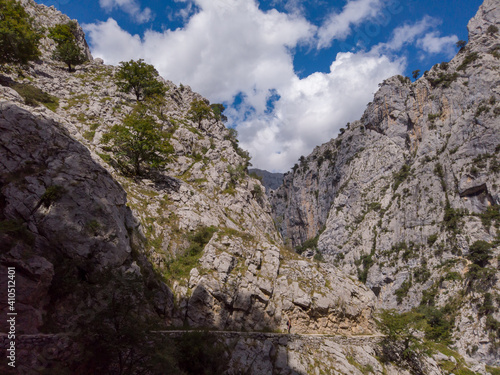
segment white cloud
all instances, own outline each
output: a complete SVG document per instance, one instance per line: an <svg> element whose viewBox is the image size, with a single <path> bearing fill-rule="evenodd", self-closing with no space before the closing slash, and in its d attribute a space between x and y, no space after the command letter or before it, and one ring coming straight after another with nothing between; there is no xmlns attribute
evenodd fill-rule
<svg viewBox="0 0 500 375"><path fill-rule="evenodd" d="M329 46L334 39L338 39L342 40L351 34L351 27L359 24L369 19L372 19L380 13L385 3L383 0L350 0L344 7L341 13L335 13L331 14L324 24L320 28L318 31L318 48L324 48Z"/></svg>
<svg viewBox="0 0 500 375"><path fill-rule="evenodd" d="M288 170L300 156L309 154L315 146L335 136L339 128L359 117L377 89L378 83L387 77L403 71L403 61L392 61L375 50L370 53L339 53L331 65L329 73L315 73L300 80L294 71L292 50L300 43L314 43L317 28L298 14L285 14L274 10L263 12L254 0L195 0L199 11L191 16L183 28L161 32L147 31L142 38L124 31L113 19L98 23L84 25L94 56L103 58L106 63L115 64L125 60L143 58L157 68L162 76L177 83L184 83L214 102L232 102L235 95L242 94L244 101L238 108L228 108L227 115L237 126L241 145L251 152L253 165L271 170ZM279 100L275 101L273 110L269 113L266 104L272 92L279 93Z"/></svg>
<svg viewBox="0 0 500 375"><path fill-rule="evenodd" d="M414 43L418 36L422 35L425 32L431 28L436 27L440 22L440 20L427 16L421 20L413 24L407 24L397 28L393 30L392 36L389 42L383 44L382 46L387 49L392 50L400 50L405 44Z"/></svg>
<svg viewBox="0 0 500 375"><path fill-rule="evenodd" d="M455 46L459 39L456 35L441 37L439 32L435 31L426 34L425 36L417 41L417 46L421 48L426 52L435 54L442 53L446 54L448 57L452 57L456 52Z"/></svg>
<svg viewBox="0 0 500 375"><path fill-rule="evenodd" d="M386 57L369 53L339 53L330 68L330 73L315 73L303 79L295 78L280 90L281 99L275 103L275 110L272 118L255 117L244 122L238 127L242 146L250 151L253 156L252 163L257 166L270 166L277 170L287 170L296 162L300 155L308 155L314 147L327 141L336 135L339 129L349 122L359 118L382 80L403 71L404 61L391 61Z"/></svg>
<svg viewBox="0 0 500 375"><path fill-rule="evenodd" d="M122 10L126 13L130 15L136 22L141 23L147 22L153 18L153 15L151 9L147 7L142 10L139 3L135 0L99 0L99 3L102 8L108 12L111 12L113 9L118 8Z"/></svg>

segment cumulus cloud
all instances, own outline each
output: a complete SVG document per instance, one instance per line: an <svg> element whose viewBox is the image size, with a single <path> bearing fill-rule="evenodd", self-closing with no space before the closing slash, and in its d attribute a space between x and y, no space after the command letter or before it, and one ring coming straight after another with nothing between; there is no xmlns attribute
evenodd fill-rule
<svg viewBox="0 0 500 375"><path fill-rule="evenodd" d="M131 16L136 22L141 23L147 22L153 18L153 15L151 9L147 7L142 10L139 3L135 0L99 0L99 3L102 8L108 12L110 12L116 8L120 9Z"/></svg>
<svg viewBox="0 0 500 375"><path fill-rule="evenodd" d="M362 52L354 54L350 53L339 53L330 68L330 73L315 73L303 79L295 77L279 90L280 98L275 104L274 112L266 118L256 116L242 122L238 129L240 133L242 146L249 150L253 156L253 163L258 166L271 166L277 170L287 170L296 162L300 155L308 155L314 147L327 141L336 135L339 129L349 122L359 118L382 80L390 76L401 73L404 68L404 60L391 61L385 56Z"/></svg>
<svg viewBox="0 0 500 375"><path fill-rule="evenodd" d="M442 53L446 54L448 57L452 57L456 52L455 46L459 39L456 35L441 37L439 31L435 31L426 34L425 36L417 41L417 45L425 51L432 54Z"/></svg>
<svg viewBox="0 0 500 375"><path fill-rule="evenodd" d="M231 103L237 94L243 102L226 110L230 123L237 126L241 145L251 152L253 166L278 171L288 170L300 156L309 154L315 146L335 136L339 128L359 117L377 89L378 83L389 76L402 73L405 60L392 60L376 49L369 52L339 53L331 65L328 73L315 73L301 79L295 73L293 65L293 49L302 44L314 45L318 39L317 28L298 13L288 14L273 10L262 12L254 0L196 0L197 12L190 17L182 28L160 32L149 30L143 36L133 35L124 30L111 18L104 22L84 25L94 56L103 58L106 63L115 64L125 60L143 58L157 68L162 76L177 83L187 84L213 102ZM350 1L344 9L351 22L356 22L348 5L373 7L374 1ZM273 106L268 105L273 97Z"/></svg>
<svg viewBox="0 0 500 375"><path fill-rule="evenodd" d="M349 34L350 36L352 26L360 24L368 19L372 19L380 13L385 3L383 0L349 0L340 13L332 13L318 31L318 48L324 48L329 46L334 39L344 40Z"/></svg>

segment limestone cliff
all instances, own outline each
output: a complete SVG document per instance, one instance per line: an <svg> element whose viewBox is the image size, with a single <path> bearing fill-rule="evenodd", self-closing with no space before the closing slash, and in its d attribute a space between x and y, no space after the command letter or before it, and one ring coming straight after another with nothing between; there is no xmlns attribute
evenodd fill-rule
<svg viewBox="0 0 500 375"><path fill-rule="evenodd" d="M469 24L469 42L451 61L436 65L415 82L405 77L393 77L383 82L360 120L350 124L337 138L318 147L298 164L285 177L283 186L276 190L272 198L273 211L282 235L301 250L308 247L320 253L330 263L357 277L376 293L378 308L395 308L403 312L423 305L446 313L453 322L453 337L460 352L490 364L500 364L498 348L500 341L499 321L500 189L500 33L500 6L496 0L486 0ZM480 263L475 256L484 250L486 260Z"/></svg>
<svg viewBox="0 0 500 375"><path fill-rule="evenodd" d="M158 327L185 326L232 330L284 330L287 318L293 319L295 333L352 334L371 334L377 331L373 317L375 296L365 285L348 277L334 266L301 258L284 246L272 218L271 207L260 182L247 174L245 153L223 123L211 117L195 122L189 114L190 105L194 100L208 101L184 86L160 79L168 92L160 103L152 104L148 110L169 137L173 152L163 168L149 169L141 176L126 176L119 167L119 160L102 141L102 137L113 125L120 124L137 103L135 96L118 91L113 77L118 67L105 65L102 60L92 58L78 25L78 42L90 59L71 73L51 57L54 46L48 38L42 38L42 58L26 67L2 66L0 93L0 229L1 243L0 274L4 284L8 266L15 266L18 274L18 307L23 313L18 334L29 335L24 355L26 372L45 367L43 360L48 350L55 362L77 361L91 345L75 348L56 335L74 335L78 344L83 328L102 323L100 319L125 319L111 306L139 309L145 318L161 319ZM30 0L22 0L23 4L39 26L50 27L70 20L56 10L39 5ZM44 339L63 343L47 350L41 348ZM193 258L190 252L196 245L203 250ZM312 363L314 355L304 351L303 356ZM85 340L96 340L90 328ZM0 305L3 315L8 306Z"/></svg>

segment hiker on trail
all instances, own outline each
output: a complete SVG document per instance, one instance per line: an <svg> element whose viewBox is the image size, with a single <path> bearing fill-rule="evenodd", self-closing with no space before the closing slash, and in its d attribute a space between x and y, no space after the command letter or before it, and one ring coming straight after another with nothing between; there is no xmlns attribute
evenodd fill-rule
<svg viewBox="0 0 500 375"><path fill-rule="evenodd" d="M288 334L290 334L291 326L292 326L290 318L288 318L287 324Z"/></svg>

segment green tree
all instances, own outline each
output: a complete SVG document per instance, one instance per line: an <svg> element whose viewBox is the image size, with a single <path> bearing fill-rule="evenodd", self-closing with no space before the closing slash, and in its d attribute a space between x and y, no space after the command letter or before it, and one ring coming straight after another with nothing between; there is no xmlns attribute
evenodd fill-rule
<svg viewBox="0 0 500 375"><path fill-rule="evenodd" d="M0 0L0 64L9 63L13 63L26 64L30 61L35 60L40 56L40 52L38 46L41 35L33 27L30 18L24 9L17 1L11 0Z"/></svg>
<svg viewBox="0 0 500 375"><path fill-rule="evenodd" d="M207 103L206 101L202 100L193 100L190 105L190 108L188 112L189 119L198 123L200 127L203 119L210 119L214 114L211 107Z"/></svg>
<svg viewBox="0 0 500 375"><path fill-rule="evenodd" d="M491 251L492 245L487 242L482 240L478 240L473 243L470 247L469 252L468 259L475 264L481 267L487 266L489 261L491 257Z"/></svg>
<svg viewBox="0 0 500 375"><path fill-rule="evenodd" d="M412 73L412 77L416 80L419 76L420 74L420 70L416 69L418 70L414 70Z"/></svg>
<svg viewBox="0 0 500 375"><path fill-rule="evenodd" d="M73 71L72 66L81 64L88 60L87 58L78 45L76 37L77 29L77 24L73 20L65 24L59 24L49 29L49 37L56 42L56 47L52 55L55 60L63 62L68 65L68 71Z"/></svg>
<svg viewBox="0 0 500 375"><path fill-rule="evenodd" d="M107 144L111 143L111 149L119 158L119 162L123 170L128 171L131 167L133 175L139 175L143 172L142 165L145 165L150 168L157 168L165 164L168 156L173 150L173 148L168 141L166 133L162 131L162 127L152 116L148 114L146 106L138 105L124 120L122 125L115 125L108 132L103 135L103 143Z"/></svg>
<svg viewBox="0 0 500 375"><path fill-rule="evenodd" d="M138 61L131 60L127 62L120 62L120 67L118 71L115 75L115 81L120 91L127 93L133 92L138 102L146 98L157 95L160 96L164 96L166 92L166 86L156 78L160 75L153 65L145 63L143 59L136 60Z"/></svg>
<svg viewBox="0 0 500 375"><path fill-rule="evenodd" d="M463 40L458 40L460 41L456 42L456 47L460 50L464 49L467 43L467 42Z"/></svg>
<svg viewBox="0 0 500 375"><path fill-rule="evenodd" d="M210 107L212 109L214 116L217 121L227 122L228 118L224 115L223 114L224 110L226 109L223 104L220 104L216 103L218 104L211 104Z"/></svg>

